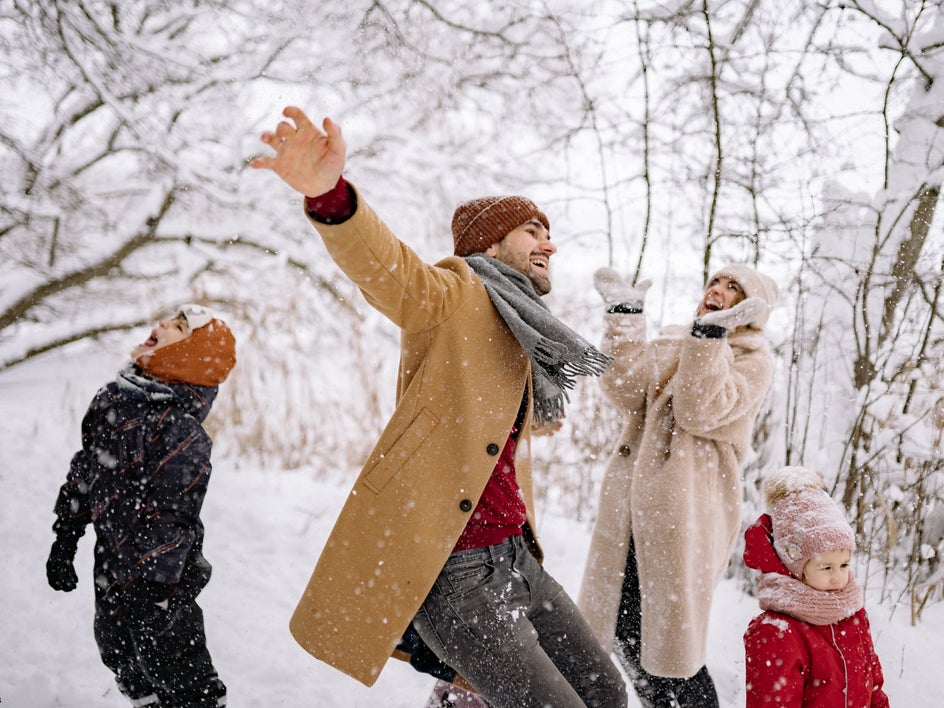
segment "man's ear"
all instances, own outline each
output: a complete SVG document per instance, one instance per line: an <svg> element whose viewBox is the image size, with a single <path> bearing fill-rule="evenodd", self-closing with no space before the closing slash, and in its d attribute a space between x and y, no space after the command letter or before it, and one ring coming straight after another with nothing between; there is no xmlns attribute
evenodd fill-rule
<svg viewBox="0 0 944 708"><path fill-rule="evenodd" d="M500 242L496 242L487 248L484 252L485 255L492 257L496 257L498 244L501 243Z"/></svg>

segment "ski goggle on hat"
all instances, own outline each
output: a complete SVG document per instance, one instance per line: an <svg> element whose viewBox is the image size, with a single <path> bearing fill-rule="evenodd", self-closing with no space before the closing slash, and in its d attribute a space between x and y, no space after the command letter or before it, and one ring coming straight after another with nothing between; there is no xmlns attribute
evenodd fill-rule
<svg viewBox="0 0 944 708"><path fill-rule="evenodd" d="M214 314L211 308L196 304L183 304L175 313L174 318L184 317L191 331L198 329L210 323L214 319Z"/></svg>

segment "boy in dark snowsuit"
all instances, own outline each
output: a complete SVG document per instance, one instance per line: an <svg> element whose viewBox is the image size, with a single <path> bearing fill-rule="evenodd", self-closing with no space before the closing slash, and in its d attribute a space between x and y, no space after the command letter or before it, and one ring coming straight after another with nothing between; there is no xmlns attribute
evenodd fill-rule
<svg viewBox="0 0 944 708"><path fill-rule="evenodd" d="M211 567L202 554L204 528L199 515L210 475L211 440L202 426L221 384L235 365L235 340L227 325L202 306L184 305L172 319L160 321L147 340L132 351L133 362L97 392L82 422L82 448L72 459L66 483L61 487L55 507L55 539L47 563L47 578L53 590L73 591L78 579L73 564L79 538L91 522L96 534L94 573L96 606L94 635L104 664L114 673L119 689L136 706L168 708L215 708L226 704L226 688L218 677L206 647L203 616L195 600L210 578Z"/></svg>

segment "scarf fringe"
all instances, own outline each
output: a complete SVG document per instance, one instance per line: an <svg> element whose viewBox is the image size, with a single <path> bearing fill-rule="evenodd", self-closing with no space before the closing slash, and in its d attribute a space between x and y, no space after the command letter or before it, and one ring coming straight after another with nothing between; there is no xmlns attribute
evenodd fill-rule
<svg viewBox="0 0 944 708"><path fill-rule="evenodd" d="M568 360L564 359L567 353L567 348L549 340L544 340L535 347L533 354L533 361L544 370L547 375L561 387L567 389L574 389L576 376L597 376L601 375L612 359L594 349L585 349L577 360Z"/></svg>
<svg viewBox="0 0 944 708"><path fill-rule="evenodd" d="M554 423L564 417L564 404L570 400L563 393L557 396L549 399L535 400L534 411L534 415L538 423L542 425Z"/></svg>

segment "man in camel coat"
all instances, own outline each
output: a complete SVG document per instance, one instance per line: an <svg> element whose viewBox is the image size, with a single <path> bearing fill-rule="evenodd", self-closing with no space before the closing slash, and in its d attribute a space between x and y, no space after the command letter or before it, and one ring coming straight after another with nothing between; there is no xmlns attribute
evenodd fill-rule
<svg viewBox="0 0 944 708"><path fill-rule="evenodd" d="M726 266L710 278L691 327L665 327L649 341L643 307L648 281L632 286L612 269L600 269L594 282L607 305L602 350L615 359L601 380L605 392L624 417L623 431L604 475L599 506L578 604L605 648L614 648L644 707L709 707L719 705L714 685L705 667L707 635L712 595L726 566L741 524L741 468L749 453L753 426L771 381L773 363L762 330L778 292L772 279L740 263Z"/></svg>
<svg viewBox="0 0 944 708"><path fill-rule="evenodd" d="M293 636L310 653L368 685L373 685L388 658L400 649L414 653L431 652L445 668L459 673L492 706L625 706L627 698L620 675L563 589L543 570L535 530L530 454L531 423L557 424L575 374L599 374L609 360L551 315L539 297L550 290L549 259L557 250L550 242L548 218L524 197L486 197L459 205L453 219L454 255L431 266L392 234L356 189L342 178L346 150L339 126L327 118L319 130L298 108L288 107L276 129L261 137L277 154L253 160L253 167L272 170L305 198L306 212L333 260L360 289L369 303L402 329L396 409L356 480L290 623Z"/></svg>

